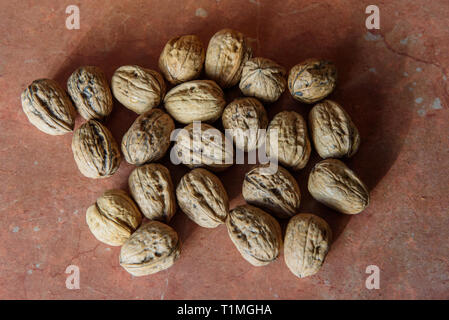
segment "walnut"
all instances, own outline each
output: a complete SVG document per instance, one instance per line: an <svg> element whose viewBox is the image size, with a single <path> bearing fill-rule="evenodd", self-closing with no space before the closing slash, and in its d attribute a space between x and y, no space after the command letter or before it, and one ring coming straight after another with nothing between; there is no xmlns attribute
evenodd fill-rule
<svg viewBox="0 0 449 320"><path fill-rule="evenodd" d="M200 123L194 122L181 130L177 135L175 139L176 141L174 146L172 152L178 159L182 163L186 165L191 169L199 167L203 167L212 171L221 171L227 168L233 164L233 150L232 146L221 132L212 126L205 123Z"/></svg>
<svg viewBox="0 0 449 320"><path fill-rule="evenodd" d="M311 146L308 135L306 123L301 115L293 111L282 111L275 116L270 123L267 130L266 147L267 154L269 157L277 159L282 165L292 168L294 170L298 170L305 167L309 159L311 152Z"/></svg>
<svg viewBox="0 0 449 320"><path fill-rule="evenodd" d="M245 36L240 32L229 29L224 29L219 31L210 39L206 54L205 66L205 70L207 77L217 82L222 88L228 88L237 84L241 78L243 66L252 56L252 50Z"/></svg>
<svg viewBox="0 0 449 320"><path fill-rule="evenodd" d="M237 98L228 105L225 109L222 116L222 121L224 129L232 129L233 137L236 147L245 151L251 151L257 149L264 141L264 134L258 129L266 129L268 122L267 114L263 105L256 98Z"/></svg>
<svg viewBox="0 0 449 320"><path fill-rule="evenodd" d="M168 223L176 212L176 202L173 185L169 170L161 164L147 164L147 165L139 167L133 170L130 175L128 181L130 192L143 214L150 220L159 220Z"/></svg>
<svg viewBox="0 0 449 320"><path fill-rule="evenodd" d="M181 244L178 235L174 229L167 225L158 221L149 221L136 230L121 248L119 261L121 266L128 272L135 276L143 276L153 274L171 267L180 256L181 248Z"/></svg>
<svg viewBox="0 0 449 320"><path fill-rule="evenodd" d="M357 177L355 173L351 170L341 161L336 159L328 159L317 163L310 173L308 183L308 189L313 198L327 206L345 214L357 214L364 210L369 205L369 193L367 188L363 182Z"/></svg>
<svg viewBox="0 0 449 320"><path fill-rule="evenodd" d="M69 78L67 84L68 92L74 103L76 108L82 117L87 120L94 119L102 120L108 116L112 111L113 105L112 95L106 78L103 72L100 68L93 66L85 66L77 69Z"/></svg>
<svg viewBox="0 0 449 320"><path fill-rule="evenodd" d="M96 200L96 203L88 208L86 214L86 221L93 235L100 241L113 246L119 246L123 244L139 226L142 220L142 215L134 202L123 190L109 190Z"/></svg>
<svg viewBox="0 0 449 320"><path fill-rule="evenodd" d="M267 103L271 103L277 101L284 91L286 87L286 69L270 59L257 57L249 60L245 63L242 71L242 75L239 86L240 89L245 96L255 97Z"/></svg>
<svg viewBox="0 0 449 320"><path fill-rule="evenodd" d="M171 38L165 46L159 58L159 67L167 80L173 84L177 84L196 79L200 76L203 66L205 58L205 50L203 45L199 38L195 35L185 35Z"/></svg>
<svg viewBox="0 0 449 320"><path fill-rule="evenodd" d="M352 157L357 151L360 144L360 135L355 125L352 121L350 117L340 105L330 100L324 100L313 107L309 114L309 124L315 147L319 155L323 158L331 158Z"/></svg>
<svg viewBox="0 0 449 320"><path fill-rule="evenodd" d="M328 61L313 59L309 59L295 66L290 70L288 78L288 85L291 95L297 100L304 103L311 104L323 99L331 93L336 88L337 72L334 64Z"/></svg>
<svg viewBox="0 0 449 320"><path fill-rule="evenodd" d="M22 108L28 119L33 125L43 132L52 135L62 135L73 131L74 127L76 114L75 109L65 91L61 88L57 82L49 79L40 79L34 81L22 92L21 96Z"/></svg>
<svg viewBox="0 0 449 320"><path fill-rule="evenodd" d="M242 194L246 202L262 208L275 215L280 218L288 218L294 215L298 212L301 198L300 190L298 184L293 176L285 169L278 165L277 172L273 174L264 172L268 165L262 165L257 167L246 173L242 189Z"/></svg>
<svg viewBox="0 0 449 320"><path fill-rule="evenodd" d="M166 86L163 78L161 74L153 70L134 65L126 65L117 69L112 77L111 84L112 92L114 96L122 105L138 114L141 114L159 105L162 101L166 90Z"/></svg>
<svg viewBox="0 0 449 320"><path fill-rule="evenodd" d="M149 162L153 162L159 160L164 156L170 145L170 136L175 127L174 123L171 117L160 109L155 108L139 116L122 138L122 142L121 146L123 154L127 162L131 164L140 165Z"/></svg>
<svg viewBox="0 0 449 320"><path fill-rule="evenodd" d="M220 117L226 104L223 91L214 81L208 80L195 80L180 84L169 91L165 97L164 101L166 109L175 120L181 123L186 124L196 121L213 122Z"/></svg>
<svg viewBox="0 0 449 320"><path fill-rule="evenodd" d="M310 214L298 214L290 219L286 229L284 244L284 257L286 264L292 273L301 278L313 275L318 272L321 267L330 248L332 239L332 232L326 221L316 215Z"/></svg>
<svg viewBox="0 0 449 320"><path fill-rule="evenodd" d="M121 161L121 157L118 145L109 130L99 122L95 120L89 120L89 121L80 126L74 133L72 141L72 149L75 161L81 173L85 176L91 178L104 178L113 175L117 170Z"/></svg>
<svg viewBox="0 0 449 320"><path fill-rule="evenodd" d="M225 189L219 178L210 172L204 169L199 168L191 171L183 176L177 187L176 192L178 203L183 212L192 220L202 227L210 228L214 228L225 222L229 208L229 203L227 194Z"/></svg>
<svg viewBox="0 0 449 320"><path fill-rule="evenodd" d="M279 255L282 244L282 237L280 225L272 216L260 209L250 205L245 205L237 207L230 211L226 223L228 233L232 241L242 256L250 263L255 266L261 266L266 265L275 260Z"/></svg>

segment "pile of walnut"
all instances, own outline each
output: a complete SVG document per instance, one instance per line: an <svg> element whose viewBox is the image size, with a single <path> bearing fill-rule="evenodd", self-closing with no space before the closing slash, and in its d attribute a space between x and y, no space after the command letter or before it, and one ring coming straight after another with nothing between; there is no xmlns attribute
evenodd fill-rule
<svg viewBox="0 0 449 320"><path fill-rule="evenodd" d="M253 57L250 45L242 33L225 28L212 36L206 51L197 35L174 37L165 46L159 59L161 73L138 66L122 66L115 71L111 81L111 91L104 73L98 67L82 66L69 77L67 84L68 93L53 80L43 79L34 81L21 95L22 106L30 122L45 133L59 135L73 131L76 110L87 121L74 131L72 143L73 156L81 173L88 178L106 178L116 173L123 156L127 162L137 166L129 177L130 196L123 190L108 190L87 210L86 219L90 230L97 239L109 245L121 246L120 265L135 276L147 275L169 268L178 259L181 249L180 240L175 230L167 225L179 207L189 218L202 227L213 228L225 223L232 242L247 261L256 266L269 264L279 256L283 242L286 265L297 277L304 277L315 274L324 262L332 241L332 232L326 221L316 215L300 212L300 190L297 182L287 169L280 166L275 174L263 174L264 165L257 166L246 174L241 192L247 204L230 210L226 190L217 176L210 172L224 170L233 164L219 162L213 155L226 155L224 144L215 143L214 136L206 134L200 137L201 144L198 149L191 148L194 135L192 121L202 121L200 135L220 118L225 129L267 129L267 154L289 170L300 170L306 166L311 152L310 134L316 150L324 160L315 165L309 176L308 190L317 201L344 214L358 214L368 206L369 194L366 187L353 171L337 158L350 157L356 153L360 143L359 133L350 117L338 103L324 99L335 89L337 74L334 64L326 61L309 59L293 67L286 78L286 70L271 59ZM170 135L175 128L174 120L187 126L176 138L174 147L180 160L193 155L199 163L186 163L192 170L184 175L175 190L168 168L156 163L170 148ZM113 96L123 105L139 115L122 139L120 148L102 121L113 111ZM293 111L281 111L270 122L263 104L276 102L288 86L291 95L302 103L315 104L309 114L308 125L301 115ZM235 146L246 151L256 150L265 140L254 130L254 135L246 139L234 140ZM238 85L244 96L226 104L222 89ZM276 218L289 220L284 239ZM278 131L277 151L269 142L272 130ZM166 93L164 78L174 86ZM207 80L196 80L202 74L203 66ZM210 156L202 158L199 150ZM142 223L144 215L149 221Z"/></svg>

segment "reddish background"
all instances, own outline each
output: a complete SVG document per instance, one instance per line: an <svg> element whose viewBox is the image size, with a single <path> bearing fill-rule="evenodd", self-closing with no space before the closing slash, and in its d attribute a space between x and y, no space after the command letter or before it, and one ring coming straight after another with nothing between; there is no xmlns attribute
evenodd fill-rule
<svg viewBox="0 0 449 320"><path fill-rule="evenodd" d="M0 298L55 299L183 299L214 298L235 299L374 299L449 298L449 275L448 148L449 4L447 0L419 1L375 1L381 11L381 30L370 32L365 28L365 8L372 1L348 0L308 1L249 1L201 0L188 1L0 1L0 91L1 103L0 126ZM283 256L268 266L256 268L247 263L232 245L224 226L211 230L198 227L179 211L171 224L179 233L183 243L182 257L172 268L151 276L137 278L126 273L118 264L119 248L100 243L92 236L85 222L85 210L107 188L127 188L127 178L133 167L124 162L113 177L101 181L85 178L77 170L70 148L72 134L54 137L41 133L28 122L21 108L19 94L34 79L46 77L55 79L64 86L69 75L80 65L98 65L111 77L114 70L125 63L157 69L157 58L169 37L196 32L206 45L213 33L224 27L236 28L250 37L255 55L271 58L288 68L309 57L321 57L333 60L339 69L339 85L331 97L343 105L359 128L362 138L360 150L347 164L359 174L371 190L371 204L365 212L353 217L338 214L313 201L306 190L306 180L312 166L318 159L315 152L307 168L294 174L300 185L303 197L301 212L317 213L330 223L336 239L321 271L315 277L296 279L283 262ZM231 198L231 207L243 203L240 194L243 175L251 165L235 165L220 175ZM137 116L115 101L115 109L107 122L118 142ZM281 109L297 110L305 117L310 107L294 101L287 92L276 104L267 107L271 119ZM81 12L81 30L67 30L65 8L72 4L79 5ZM365 286L367 265L378 265L381 271L380 290L367 290ZM80 266L81 290L68 290L65 285L67 265ZM187 168L180 167L172 170L176 183ZM227 93L228 100L237 95L238 89ZM77 127L83 122L78 116Z"/></svg>

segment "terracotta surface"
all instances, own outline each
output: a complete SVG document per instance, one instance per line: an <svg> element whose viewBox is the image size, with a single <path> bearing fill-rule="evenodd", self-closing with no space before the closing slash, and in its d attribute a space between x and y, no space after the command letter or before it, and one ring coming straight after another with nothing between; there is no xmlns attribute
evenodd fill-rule
<svg viewBox="0 0 449 320"><path fill-rule="evenodd" d="M449 181L448 149L449 4L447 0L419 1L400 0L375 2L381 9L381 30L369 32L365 27L365 7L373 1L347 0L309 1L212 1L2 1L0 13L0 99L1 103L0 130L0 298L51 299L197 299L201 298L248 299L370 299L449 298L449 235L448 189ZM360 130L362 142L359 152L347 164L359 174L371 190L371 204L365 212L351 217L336 213L312 200L306 189L306 180L311 167L318 159L315 152L307 168L295 174L302 191L303 199L301 212L317 213L329 222L335 235L333 246L320 273L310 278L298 279L287 269L282 256L276 262L264 267L254 268L240 256L228 236L225 226L210 230L197 226L179 211L171 224L179 233L183 243L182 257L172 268L151 276L138 278L128 274L118 264L119 248L106 246L95 239L85 223L85 210L107 188L127 188L127 178L133 167L123 162L118 172L112 177L101 181L85 178L77 170L70 148L72 135L53 137L40 132L27 121L20 104L20 92L35 78L50 77L64 85L71 72L81 65L97 65L104 69L109 79L115 69L124 64L134 64L157 69L157 59L166 41L177 34L197 33L205 44L216 31L225 27L239 29L250 37L256 55L271 58L288 68L309 57L324 57L335 61L340 75L337 90L330 96L345 107ZM220 174L231 198L231 207L243 203L240 194L243 175L252 165L237 165ZM115 109L106 123L118 141L137 116L115 101ZM294 101L287 92L279 102L267 107L271 119L281 109L297 110L306 117L309 107ZM66 6L71 4L79 4L81 12L81 30L66 30ZM377 265L381 269L379 290L365 289L366 270L367 265ZM80 266L80 290L67 290L65 269L70 265ZM169 165L176 183L188 169ZM238 89L226 92L229 100L238 95ZM83 122L78 115L77 127Z"/></svg>

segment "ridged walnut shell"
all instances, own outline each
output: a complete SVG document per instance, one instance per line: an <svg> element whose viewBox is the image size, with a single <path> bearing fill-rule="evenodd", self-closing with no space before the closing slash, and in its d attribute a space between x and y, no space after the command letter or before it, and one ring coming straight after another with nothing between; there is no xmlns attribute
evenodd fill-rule
<svg viewBox="0 0 449 320"><path fill-rule="evenodd" d="M96 238L100 241L113 246L119 246L123 244L139 226L142 220L142 215L134 202L123 190L108 190L100 197L95 201L97 202L88 208L86 214L86 221L90 230Z"/></svg>
<svg viewBox="0 0 449 320"><path fill-rule="evenodd" d="M318 272L321 267L330 248L332 239L332 232L326 221L316 215L310 214L298 214L290 219L286 229L284 244L284 257L286 264L292 273L301 278L313 275Z"/></svg>
<svg viewBox="0 0 449 320"><path fill-rule="evenodd" d="M367 188L357 175L342 162L336 159L328 159L317 163L310 173L308 181L308 189L313 198L327 206L342 213L349 214L356 214L361 212L369 205L369 192Z"/></svg>
<svg viewBox="0 0 449 320"><path fill-rule="evenodd" d="M174 229L167 225L158 221L149 221L136 230L121 248L119 263L126 271L135 276L143 276L153 274L171 267L180 256L181 248L181 244L178 235Z"/></svg>
<svg viewBox="0 0 449 320"><path fill-rule="evenodd" d="M352 157L357 151L360 144L360 136L358 130L348 114L339 104L330 100L324 100L313 107L309 114L309 124L315 148L319 155L324 159L331 158Z"/></svg>
<svg viewBox="0 0 449 320"><path fill-rule="evenodd" d="M176 202L173 183L168 169L160 164L147 164L147 165L139 167L133 170L130 175L128 181L130 192L132 196L138 205L142 213L150 220L159 220L168 223L176 212Z"/></svg>
<svg viewBox="0 0 449 320"><path fill-rule="evenodd" d="M166 90L166 86L163 78L161 74L153 70L134 65L126 65L117 69L114 74L111 81L111 86L113 95L122 105L138 114L141 114L161 104Z"/></svg>
<svg viewBox="0 0 449 320"><path fill-rule="evenodd" d="M249 60L244 64L242 75L239 86L240 89L245 96L249 96L257 98L264 102L269 103L276 102L285 90L287 84L285 68L270 59L257 57Z"/></svg>
<svg viewBox="0 0 449 320"><path fill-rule="evenodd" d="M219 178L210 172L204 169L199 168L191 171L182 177L177 187L176 192L178 203L183 212L193 221L203 227L210 228L214 228L225 222L229 209L229 203L227 193Z"/></svg>
<svg viewBox="0 0 449 320"><path fill-rule="evenodd" d="M299 209L301 197L299 186L294 177L285 169L279 165L276 172L272 174L264 172L268 165L261 165L246 173L242 189L242 194L246 202L264 209L280 218L288 218L296 214Z"/></svg>
<svg viewBox="0 0 449 320"><path fill-rule="evenodd" d="M258 208L248 205L244 205L237 207L230 211L226 223L228 233L232 241L244 259L255 266L261 266L266 265L275 260L279 255L282 244L282 235L279 223L269 214Z"/></svg>
<svg viewBox="0 0 449 320"><path fill-rule="evenodd" d="M125 134L122 139L121 147L124 157L129 164L141 165L148 162L153 162L159 160L164 156L170 145L170 136L175 127L174 122L171 117L160 109L155 108L148 111L137 118Z"/></svg>
<svg viewBox="0 0 449 320"><path fill-rule="evenodd" d="M323 99L331 93L336 88L337 74L335 65L328 61L313 59L309 59L295 66L290 70L288 78L288 85L291 95L297 100L304 103L311 104Z"/></svg>
<svg viewBox="0 0 449 320"><path fill-rule="evenodd" d="M311 151L311 144L308 135L306 122L301 115L293 111L282 111L273 118L268 127L267 134L266 145L267 155L278 160L281 164L294 170L298 170L305 167L310 157Z"/></svg>
<svg viewBox="0 0 449 320"><path fill-rule="evenodd" d="M263 105L255 98L246 97L244 98L238 98L231 102L224 110L222 117L222 121L224 129L232 129L234 142L237 148L246 151L251 151L257 149L264 141L265 134L263 134L259 129L266 129L268 124L268 119L266 111Z"/></svg>
<svg viewBox="0 0 449 320"><path fill-rule="evenodd" d="M76 69L69 78L67 84L68 92L74 103L77 110L83 118L87 120L94 119L102 120L108 116L112 111L113 105L112 95L106 78L103 72L100 68L93 66L87 66Z"/></svg>
<svg viewBox="0 0 449 320"><path fill-rule="evenodd" d="M65 91L60 87L58 83L50 79L39 79L34 81L22 92L21 97L22 108L30 123L43 132L52 135L62 135L73 131L76 113L75 109Z"/></svg>
<svg viewBox="0 0 449 320"><path fill-rule="evenodd" d="M74 133L72 140L72 150L76 164L83 175L90 178L105 178L114 174L117 170L121 161L121 154L118 146L110 131L98 121L94 120L90 120L79 127Z"/></svg>
<svg viewBox="0 0 449 320"><path fill-rule="evenodd" d="M175 37L169 40L165 46L159 58L159 68L169 82L173 84L177 84L196 79L200 76L205 60L205 50L203 45L199 38L195 35L186 35Z"/></svg>
<svg viewBox="0 0 449 320"><path fill-rule="evenodd" d="M212 126L205 123L194 122L188 125L178 132L175 144L172 151L179 161L192 169L194 168L201 167L214 171L220 171L224 170L233 164L233 151L232 142L228 141L220 131Z"/></svg>
<svg viewBox="0 0 449 320"><path fill-rule="evenodd" d="M234 86L240 81L244 64L252 57L252 49L244 35L240 32L229 29L224 29L219 31L210 39L206 53L205 66L205 71L208 78L214 80L223 88L228 88Z"/></svg>
<svg viewBox="0 0 449 320"><path fill-rule="evenodd" d="M192 123L194 121L214 122L216 120L220 117L226 104L223 91L214 81L208 80L195 80L180 84L169 91L164 99L165 107L169 114L177 121L184 124Z"/></svg>

